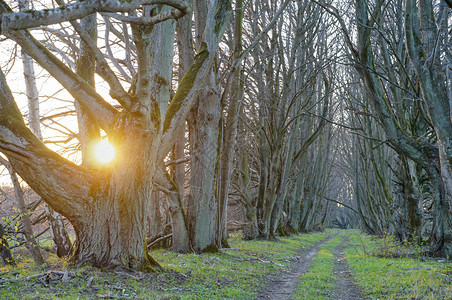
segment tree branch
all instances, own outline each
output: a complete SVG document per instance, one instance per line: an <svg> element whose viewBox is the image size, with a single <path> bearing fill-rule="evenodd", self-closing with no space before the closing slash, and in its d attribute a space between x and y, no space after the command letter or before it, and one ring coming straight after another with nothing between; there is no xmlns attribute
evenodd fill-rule
<svg viewBox="0 0 452 300"><path fill-rule="evenodd" d="M162 12L156 16L148 17L143 17L127 16L115 13L102 13L102 15L116 19L123 22L131 23L139 25L152 25L171 19L178 19L187 14L177 9L170 9L172 10Z"/></svg>
<svg viewBox="0 0 452 300"><path fill-rule="evenodd" d="M131 98L127 92L123 88L121 83L108 64L104 56L88 33L81 26L77 21L71 21L71 24L84 42L88 45L90 51L95 58L98 65L96 69L97 73L107 82L110 88L110 96L114 99L118 100L119 103L126 108L129 108L131 105Z"/></svg>
<svg viewBox="0 0 452 300"><path fill-rule="evenodd" d="M3 74L0 69L0 151L6 155L16 171L36 192L40 194L53 209L69 218L78 212L81 205L86 205L85 201L89 198L89 189L90 183L94 180L92 174L86 170L63 158L46 147L26 126L20 111L17 106Z"/></svg>
<svg viewBox="0 0 452 300"><path fill-rule="evenodd" d="M175 140L175 136L180 133L180 128L185 121L187 115L194 103L199 93L205 86L207 80L211 73L211 68L215 58L219 46L219 42L228 24L231 13L231 0L214 1L214 7L209 8L209 12L204 39L192 64L182 79L178 88L167 109L162 130L163 137L161 146L159 149L158 159L163 159L170 150Z"/></svg>
<svg viewBox="0 0 452 300"><path fill-rule="evenodd" d="M0 15L0 34L9 31L26 29L45 25L49 25L83 18L91 14L98 12L129 12L143 5L163 4L171 6L177 9L177 12L172 12L169 16L166 14L154 16L153 18L156 23L171 18L178 18L188 13L189 7L183 0L143 0L127 1L105 0L101 1L95 0L79 1L66 5L51 9L47 9L39 11L34 11L10 13ZM2 0L0 0L2 4L6 3Z"/></svg>
<svg viewBox="0 0 452 300"><path fill-rule="evenodd" d="M107 102L96 92L94 88L77 75L64 64L38 41L27 31L14 31L7 34L22 47L35 61L55 78L71 95L87 108L90 113L96 120L104 130L108 131L113 125L116 120L118 112L114 107Z"/></svg>

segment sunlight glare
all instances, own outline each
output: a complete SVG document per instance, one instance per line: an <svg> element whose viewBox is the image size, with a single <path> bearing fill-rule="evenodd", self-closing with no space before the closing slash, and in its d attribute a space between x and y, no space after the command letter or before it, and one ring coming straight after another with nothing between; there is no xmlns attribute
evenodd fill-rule
<svg viewBox="0 0 452 300"><path fill-rule="evenodd" d="M110 162L114 159L116 151L112 144L109 143L108 140L102 140L95 146L95 150L94 154L97 161L103 164L106 164Z"/></svg>

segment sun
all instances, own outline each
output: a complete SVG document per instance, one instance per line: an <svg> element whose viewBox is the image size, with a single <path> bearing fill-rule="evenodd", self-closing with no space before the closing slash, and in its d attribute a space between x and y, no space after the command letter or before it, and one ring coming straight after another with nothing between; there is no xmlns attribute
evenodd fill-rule
<svg viewBox="0 0 452 300"><path fill-rule="evenodd" d="M114 146L108 142L109 141L105 139L96 144L94 148L94 154L95 158L99 163L104 164L110 163L115 157L116 153Z"/></svg>

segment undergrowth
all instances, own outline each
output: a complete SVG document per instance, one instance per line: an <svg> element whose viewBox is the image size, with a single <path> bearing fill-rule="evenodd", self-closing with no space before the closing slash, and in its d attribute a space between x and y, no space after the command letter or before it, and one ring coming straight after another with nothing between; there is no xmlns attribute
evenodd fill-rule
<svg viewBox="0 0 452 300"><path fill-rule="evenodd" d="M379 238L375 244L375 246L372 250L372 255L383 258L415 258L424 259L428 257L429 250L427 246L422 246L418 245L415 241L405 241L401 242L396 239L393 235L388 234L384 234L383 237Z"/></svg>

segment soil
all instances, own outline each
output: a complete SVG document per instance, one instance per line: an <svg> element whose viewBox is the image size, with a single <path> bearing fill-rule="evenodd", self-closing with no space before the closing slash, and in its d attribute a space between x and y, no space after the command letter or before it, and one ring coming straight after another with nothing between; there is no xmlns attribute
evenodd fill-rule
<svg viewBox="0 0 452 300"><path fill-rule="evenodd" d="M362 294L360 289L354 282L346 261L344 257L344 249L346 245L348 240L348 236L344 236L340 245L335 252L336 259L334 273L338 279L336 282L336 288L330 296L330 299L339 300L356 300L365 299Z"/></svg>
<svg viewBox="0 0 452 300"><path fill-rule="evenodd" d="M302 251L299 255L295 257L296 261L290 271L285 270L276 275L271 277L267 286L259 292L257 300L279 299L278 300L290 299L292 294L295 292L297 284L304 273L308 271L312 260L317 254L321 246L336 236L337 235L332 235L319 242L309 249ZM362 295L359 287L354 283L346 262L344 258L344 249L348 240L348 237L344 237L340 245L335 251L335 262L334 273L338 279L336 282L336 288L329 293L330 299L339 300L356 300L365 299Z"/></svg>
<svg viewBox="0 0 452 300"><path fill-rule="evenodd" d="M295 290L300 277L309 269L312 260L318 252L320 247L321 246L336 236L332 235L315 244L313 247L307 250L303 250L299 255L295 257L296 261L293 265L290 271L285 270L278 274L271 277L267 286L267 287L260 291L258 295L257 300L279 299L277 300L289 299L292 294Z"/></svg>

